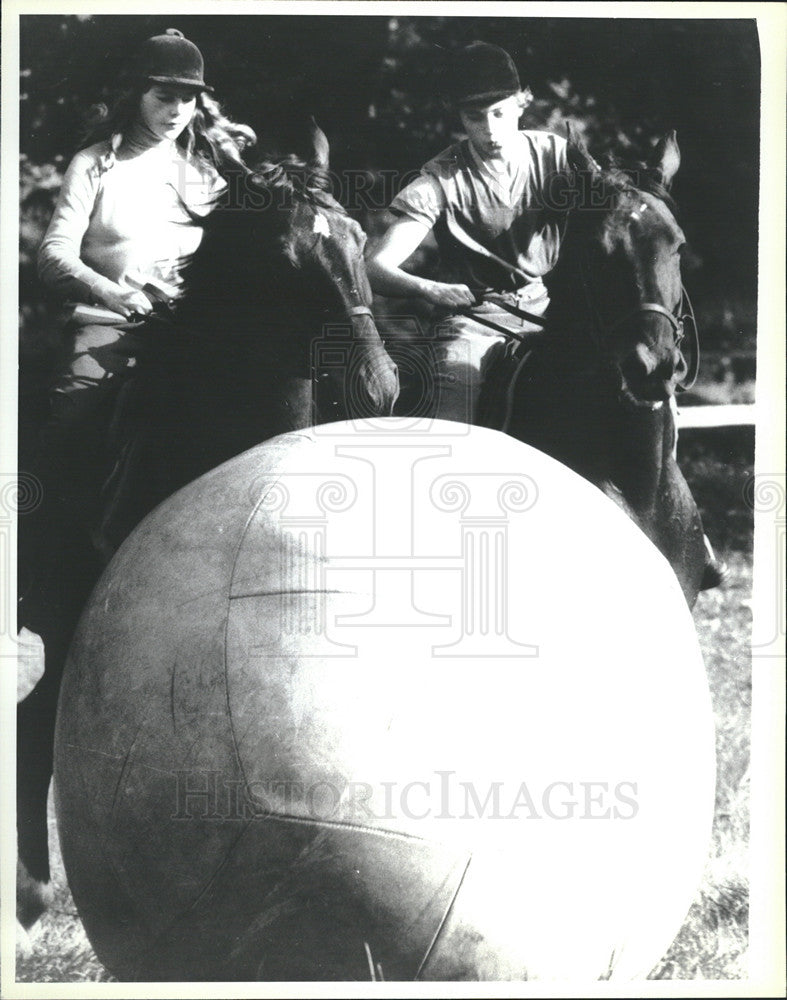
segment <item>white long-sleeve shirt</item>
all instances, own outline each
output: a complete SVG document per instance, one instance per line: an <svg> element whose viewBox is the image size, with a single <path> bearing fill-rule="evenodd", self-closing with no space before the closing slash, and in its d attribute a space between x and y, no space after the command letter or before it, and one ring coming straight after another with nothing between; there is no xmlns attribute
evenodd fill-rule
<svg viewBox="0 0 787 1000"><path fill-rule="evenodd" d="M95 144L77 153L67 170L57 204L38 256L39 274L46 287L64 298L91 303L111 281L128 288L127 276L155 278L178 287L183 258L197 250L204 230L192 222L179 199L199 214L205 214L225 183L216 173L197 166L176 143L168 141L149 147L130 138L123 140L110 167L103 166L111 145L108 141Z"/></svg>

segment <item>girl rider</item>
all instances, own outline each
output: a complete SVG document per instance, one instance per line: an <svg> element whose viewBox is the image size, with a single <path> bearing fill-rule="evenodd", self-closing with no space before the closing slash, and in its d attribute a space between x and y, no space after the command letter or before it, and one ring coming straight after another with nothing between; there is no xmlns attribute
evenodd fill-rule
<svg viewBox="0 0 787 1000"><path fill-rule="evenodd" d="M204 79L204 61L198 47L173 28L144 42L111 112L101 106L91 134L93 142L76 154L66 173L55 211L39 252L39 274L45 286L62 299L108 309L116 318L71 321L63 332L62 356L51 388L49 417L42 432L37 471L44 482L47 503L63 504L82 520L95 518L98 493L96 454L101 454L107 417L118 388L118 375L129 370L162 328L150 322L155 300L177 297L182 263L198 246L203 232L188 213L205 214L224 187L223 171L241 165L241 150L256 139L252 130L225 118Z"/></svg>

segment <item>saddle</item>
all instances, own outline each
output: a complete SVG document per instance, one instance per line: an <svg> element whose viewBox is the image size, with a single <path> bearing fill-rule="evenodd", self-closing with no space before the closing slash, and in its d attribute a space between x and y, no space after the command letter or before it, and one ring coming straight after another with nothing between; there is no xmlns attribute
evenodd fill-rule
<svg viewBox="0 0 787 1000"><path fill-rule="evenodd" d="M532 362L533 352L543 340L543 334L529 334L526 341L520 341L509 336L500 351L496 352L480 391L476 419L477 425L504 432L507 432L517 387Z"/></svg>
<svg viewBox="0 0 787 1000"><path fill-rule="evenodd" d="M543 316L525 310L502 297L494 297L493 301L508 313L541 328L537 331L516 332L468 308L456 310L476 322L500 334L506 339L500 349L494 352L480 392L474 423L492 429L503 431L507 430L517 384L529 362L536 347L542 343L548 326L547 321Z"/></svg>

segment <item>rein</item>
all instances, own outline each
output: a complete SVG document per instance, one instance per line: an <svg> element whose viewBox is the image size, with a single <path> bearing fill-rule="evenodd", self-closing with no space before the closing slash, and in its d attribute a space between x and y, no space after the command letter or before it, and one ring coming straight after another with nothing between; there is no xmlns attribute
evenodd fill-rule
<svg viewBox="0 0 787 1000"><path fill-rule="evenodd" d="M604 352L598 333L610 333L634 317L650 312L663 316L669 321L674 337L675 345L683 356L680 346L686 336L685 332L686 320L690 325L690 360L687 364L686 376L684 380L676 383L676 391L686 391L694 385L698 375L700 359L700 350L698 330L693 307L685 286L681 281L681 297L673 311L656 302L644 302L605 327L600 315L593 302L584 270L580 265L580 274L587 304L595 322L596 329L593 336L594 344L600 353Z"/></svg>
<svg viewBox="0 0 787 1000"><path fill-rule="evenodd" d="M455 311L503 335L507 338L517 341L521 344L530 339L532 335L524 336L506 328L485 317L473 312L472 307L462 307ZM512 314L539 326L544 330L548 329L549 324L544 318L520 309L508 303L498 302L501 307Z"/></svg>
<svg viewBox="0 0 787 1000"><path fill-rule="evenodd" d="M664 316L672 327L676 345L679 349L684 339L686 322L689 321L691 349L686 378L675 386L677 391L686 391L694 385L698 374L700 359L700 349L697 325L692 305L686 287L681 284L681 297L675 312L657 303L645 302L609 325L606 329L608 333L633 317L642 313L651 312ZM502 326L487 318L474 312L471 307L463 307L455 311L521 344L532 339L533 333L525 336ZM551 324L544 318L514 306L506 302L496 302L499 306L513 315L539 326L545 333ZM593 309L588 290L583 279L587 299L593 313L596 327L593 336L594 345L600 354L604 352L597 331L605 329L596 310Z"/></svg>
<svg viewBox="0 0 787 1000"><path fill-rule="evenodd" d="M693 308L685 285L681 282L681 297L674 311L658 303L644 302L606 327L593 303L583 269L579 268L585 296L594 322L592 338L598 353L603 355L602 334L611 332L634 316L649 312L664 316L670 323L678 350L684 338L686 322L690 325L690 358L685 379L675 385L677 391L686 391L695 384L699 369L700 357L699 335ZM514 278L527 278L526 274L518 268L489 251L463 230L450 212L446 214L447 227L452 236L467 248L486 257L507 271ZM510 330L474 312L471 307L462 307L457 312L521 345L532 338L532 334L527 337ZM551 324L544 318L503 301L498 301L498 305L513 315L540 327L545 333Z"/></svg>

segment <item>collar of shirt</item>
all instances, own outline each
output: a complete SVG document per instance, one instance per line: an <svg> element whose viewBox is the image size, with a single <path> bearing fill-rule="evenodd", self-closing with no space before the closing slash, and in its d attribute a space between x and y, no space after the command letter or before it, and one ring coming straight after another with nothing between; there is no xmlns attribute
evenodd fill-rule
<svg viewBox="0 0 787 1000"><path fill-rule="evenodd" d="M517 143L512 155L501 162L501 167L497 169L491 165L492 161L486 161L477 153L471 143L467 141L471 156L477 168L496 191L501 200L507 204L514 205L520 200L528 172L527 145L524 137L520 131L517 135Z"/></svg>
<svg viewBox="0 0 787 1000"><path fill-rule="evenodd" d="M133 123L124 134L119 152L121 153L121 159L133 158L147 153L147 158L159 158L169 160L173 160L184 157L185 153L173 139L159 139L149 131L137 123Z"/></svg>

